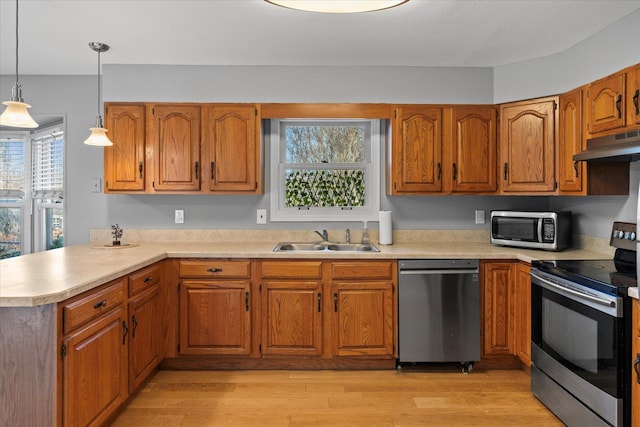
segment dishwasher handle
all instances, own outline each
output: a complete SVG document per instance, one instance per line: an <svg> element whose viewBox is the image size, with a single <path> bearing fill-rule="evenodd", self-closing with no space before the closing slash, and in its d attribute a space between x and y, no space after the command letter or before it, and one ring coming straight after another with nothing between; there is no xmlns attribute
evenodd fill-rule
<svg viewBox="0 0 640 427"><path fill-rule="evenodd" d="M475 267L471 269L425 269L405 270L401 270L399 274L402 275L425 275L448 274L477 274L479 271Z"/></svg>

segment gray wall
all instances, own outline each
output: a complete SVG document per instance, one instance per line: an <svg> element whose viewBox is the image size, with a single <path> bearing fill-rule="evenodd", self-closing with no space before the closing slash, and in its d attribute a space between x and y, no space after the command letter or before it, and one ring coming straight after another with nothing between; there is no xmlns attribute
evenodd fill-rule
<svg viewBox="0 0 640 427"><path fill-rule="evenodd" d="M133 66L105 65L103 71L103 97L105 101L279 102L371 102L400 103L490 103L541 96L561 92L640 61L640 53L631 40L639 40L640 30L634 23L640 19L640 11L562 54L496 68L346 67L247 67ZM339 228L349 224L255 224L255 209L268 207L270 196L108 195L90 193L90 179L103 176L102 150L82 144L95 120L96 97L95 76L22 76L25 100L33 105L32 114L64 114L67 127L67 195L67 244L87 243L90 228L106 228L115 222L125 228ZM611 221L615 219L634 221L639 168L632 165L632 196L575 198L470 196L381 197L382 208L394 211L394 228L465 229L488 227L473 224L474 210L567 208L578 212L577 228L583 233L603 237L608 235ZM9 99L13 76L0 76L0 99ZM185 209L185 225L173 225L173 209ZM612 44L611 39L630 41Z"/></svg>

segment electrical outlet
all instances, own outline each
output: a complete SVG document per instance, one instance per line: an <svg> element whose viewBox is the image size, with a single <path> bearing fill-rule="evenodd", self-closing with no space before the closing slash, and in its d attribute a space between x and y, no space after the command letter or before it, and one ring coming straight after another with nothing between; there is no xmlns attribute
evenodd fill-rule
<svg viewBox="0 0 640 427"><path fill-rule="evenodd" d="M266 224L267 222L267 210L265 209L257 209L257 224Z"/></svg>
<svg viewBox="0 0 640 427"><path fill-rule="evenodd" d="M178 224L183 224L184 222L184 210L175 210L175 223Z"/></svg>
<svg viewBox="0 0 640 427"><path fill-rule="evenodd" d="M92 178L91 181L91 192L94 193L100 193L102 190L101 179L99 178Z"/></svg>
<svg viewBox="0 0 640 427"><path fill-rule="evenodd" d="M485 224L485 211L483 210L475 210L475 223L478 224Z"/></svg>

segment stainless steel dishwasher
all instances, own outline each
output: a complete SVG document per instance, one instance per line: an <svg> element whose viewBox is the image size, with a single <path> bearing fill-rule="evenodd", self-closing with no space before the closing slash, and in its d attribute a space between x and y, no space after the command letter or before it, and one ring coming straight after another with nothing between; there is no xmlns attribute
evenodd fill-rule
<svg viewBox="0 0 640 427"><path fill-rule="evenodd" d="M480 360L480 315L479 260L459 259L443 260L438 258L427 260L399 260L399 305L398 309L399 323L399 363L438 362L460 362L463 372L469 372L473 367L473 362Z"/></svg>

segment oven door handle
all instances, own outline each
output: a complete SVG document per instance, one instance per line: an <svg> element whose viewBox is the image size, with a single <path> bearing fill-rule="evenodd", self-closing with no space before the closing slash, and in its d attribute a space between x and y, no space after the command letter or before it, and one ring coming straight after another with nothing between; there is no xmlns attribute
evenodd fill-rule
<svg viewBox="0 0 640 427"><path fill-rule="evenodd" d="M548 286L562 291L578 297L584 299L588 300L601 305L609 307L615 307L615 301L611 301L580 292L572 289L570 289L552 282L541 277L532 272L529 274L536 279L542 282Z"/></svg>

